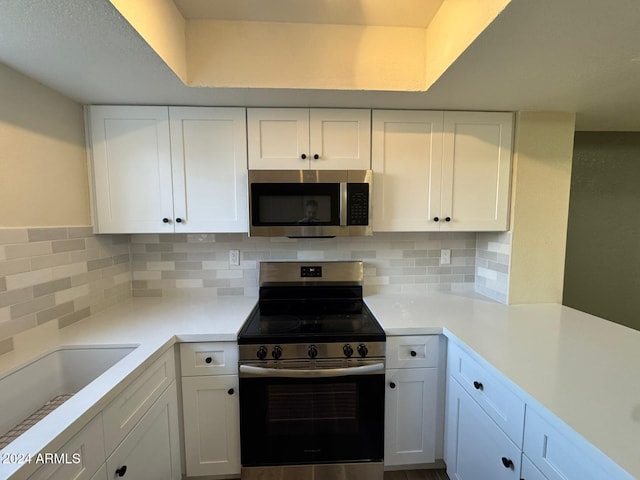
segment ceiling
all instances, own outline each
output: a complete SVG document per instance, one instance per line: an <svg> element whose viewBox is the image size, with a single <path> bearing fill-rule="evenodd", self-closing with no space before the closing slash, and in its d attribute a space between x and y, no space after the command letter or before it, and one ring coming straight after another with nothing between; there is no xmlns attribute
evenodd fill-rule
<svg viewBox="0 0 640 480"><path fill-rule="evenodd" d="M513 0L426 92L402 92L241 88L196 88L185 86L141 37L107 0L0 0L0 62L82 103L93 104L121 104L356 107L377 108L500 110L510 111L537 110L576 112L577 130L640 130L640 2L633 0ZM174 0L184 18L242 19L256 21L347 23L369 25L415 26L429 20L441 2L371 0L378 6L365 15L352 9L359 0ZM325 6L334 1L330 16Z"/></svg>
<svg viewBox="0 0 640 480"><path fill-rule="evenodd" d="M396 0L392 2L388 0L333 0L328 2L324 0L200 0L173 0L185 19L201 19L243 21L328 24L415 27L426 27L444 0Z"/></svg>

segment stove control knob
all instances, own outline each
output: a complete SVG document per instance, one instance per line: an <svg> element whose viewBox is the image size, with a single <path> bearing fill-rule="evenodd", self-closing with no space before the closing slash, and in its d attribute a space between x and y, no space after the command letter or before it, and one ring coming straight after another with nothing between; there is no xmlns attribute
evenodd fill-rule
<svg viewBox="0 0 640 480"><path fill-rule="evenodd" d="M280 359L280 358L282 355L282 350L280 346L275 346L273 349L272 353L272 357L276 360Z"/></svg>
<svg viewBox="0 0 640 480"><path fill-rule="evenodd" d="M357 347L357 350L360 356L362 357L366 357L368 353L368 350L366 346L367 345L361 344Z"/></svg>
<svg viewBox="0 0 640 480"><path fill-rule="evenodd" d="M352 356L354 352L353 349L350 344L347 344L343 346L343 352L346 357L350 357Z"/></svg>
<svg viewBox="0 0 640 480"><path fill-rule="evenodd" d="M314 358L316 358L318 354L318 350L316 346L314 345L310 345L308 349L308 356L313 359Z"/></svg>
<svg viewBox="0 0 640 480"><path fill-rule="evenodd" d="M261 360L265 359L267 355L267 348L264 346L260 346L256 353L257 358Z"/></svg>

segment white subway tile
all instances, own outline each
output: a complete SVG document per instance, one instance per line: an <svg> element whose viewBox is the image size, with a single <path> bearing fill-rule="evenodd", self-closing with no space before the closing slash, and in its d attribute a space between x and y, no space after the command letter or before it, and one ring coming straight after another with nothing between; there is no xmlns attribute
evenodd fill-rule
<svg viewBox="0 0 640 480"><path fill-rule="evenodd" d="M171 261L148 261L147 264L147 270L156 271L171 271L175 270L175 263Z"/></svg>
<svg viewBox="0 0 640 480"><path fill-rule="evenodd" d="M216 275L218 279L230 279L243 278L243 274L242 270L219 270Z"/></svg>
<svg viewBox="0 0 640 480"><path fill-rule="evenodd" d="M55 301L56 305L58 305L89 295L89 284L83 285L60 291L55 293Z"/></svg>
<svg viewBox="0 0 640 480"><path fill-rule="evenodd" d="M161 272L159 271L137 271L133 272L133 280L161 280Z"/></svg>
<svg viewBox="0 0 640 480"><path fill-rule="evenodd" d="M497 272L486 268L481 267L477 267L477 275L478 275L489 280L493 280L493 281L497 280L497 276L498 276Z"/></svg>
<svg viewBox="0 0 640 480"><path fill-rule="evenodd" d="M6 278L7 290L12 290L31 286L36 284L43 283L53 280L52 268L38 270L8 275Z"/></svg>
<svg viewBox="0 0 640 480"><path fill-rule="evenodd" d="M0 228L0 245L10 244L27 243L28 241L28 234L27 229L21 228Z"/></svg>
<svg viewBox="0 0 640 480"><path fill-rule="evenodd" d="M176 288L202 288L203 286L203 280L199 279L177 279L176 282Z"/></svg>
<svg viewBox="0 0 640 480"><path fill-rule="evenodd" d="M79 262L66 265L62 265L52 268L52 275L53 279L57 279L62 278L69 277L87 272L87 264L84 262Z"/></svg>

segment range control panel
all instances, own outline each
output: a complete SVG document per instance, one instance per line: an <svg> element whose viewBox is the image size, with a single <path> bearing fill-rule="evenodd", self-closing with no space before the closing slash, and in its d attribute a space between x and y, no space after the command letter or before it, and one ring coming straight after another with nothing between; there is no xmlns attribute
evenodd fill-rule
<svg viewBox="0 0 640 480"><path fill-rule="evenodd" d="M300 267L300 276L303 278L318 278L322 277L322 267L320 266L304 266Z"/></svg>

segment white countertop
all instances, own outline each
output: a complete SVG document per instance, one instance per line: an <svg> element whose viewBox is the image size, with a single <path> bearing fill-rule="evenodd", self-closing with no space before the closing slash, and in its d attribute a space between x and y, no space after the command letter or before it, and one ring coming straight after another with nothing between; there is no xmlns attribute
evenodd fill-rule
<svg viewBox="0 0 640 480"><path fill-rule="evenodd" d="M164 350L177 342L210 341L236 341L239 329L255 305L258 298L240 297L219 297L215 298L133 298L61 330L52 322L14 336L14 350L0 356L0 378L44 355L62 347L75 347L97 345L131 345L137 348L9 445L3 452L35 455L39 452L53 453L61 447L120 392L127 383L157 359ZM36 465L21 465L14 463L0 463L0 479L13 478L26 478L34 469Z"/></svg>
<svg viewBox="0 0 640 480"><path fill-rule="evenodd" d="M546 408L616 463L636 478L640 477L640 332L558 304L545 304L506 306L477 298L434 293L419 296L397 295L367 296L367 304L382 324L388 335L417 335L443 332L451 341L465 344L516 385L528 403Z"/></svg>
<svg viewBox="0 0 640 480"><path fill-rule="evenodd" d="M450 294L429 293L424 295L371 295L365 300L389 335L446 334L451 341L465 344L509 379L529 402L543 406L635 477L640 478L640 383L637 378L640 362L640 332L555 304L506 306L476 297ZM238 330L254 306L257 299L244 297L221 297L217 298L134 298L61 330L47 324L14 337L15 350L0 357L0 377L34 359L62 346L99 345L140 345L136 349L53 413L12 443L12 449L18 451L55 451L121 391L125 380L133 378L157 358L163 350L177 342L214 341L235 341ZM7 476L16 466L0 465L0 479Z"/></svg>

